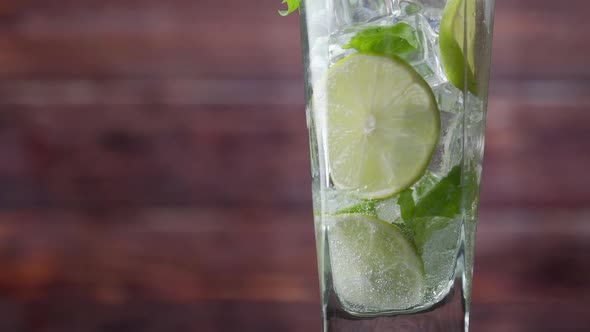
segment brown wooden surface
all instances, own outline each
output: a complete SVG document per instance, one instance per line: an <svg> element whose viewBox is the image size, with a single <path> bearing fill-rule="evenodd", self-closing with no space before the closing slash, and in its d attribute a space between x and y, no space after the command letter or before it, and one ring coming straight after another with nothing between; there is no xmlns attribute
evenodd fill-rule
<svg viewBox="0 0 590 332"><path fill-rule="evenodd" d="M0 3L0 309L0 330L17 332L320 331L319 300L310 197L308 153L303 103L302 70L297 17L276 16L280 1L106 0L5 0ZM493 69L471 327L476 332L590 331L590 184L590 86L589 5L587 1L497 1Z"/></svg>

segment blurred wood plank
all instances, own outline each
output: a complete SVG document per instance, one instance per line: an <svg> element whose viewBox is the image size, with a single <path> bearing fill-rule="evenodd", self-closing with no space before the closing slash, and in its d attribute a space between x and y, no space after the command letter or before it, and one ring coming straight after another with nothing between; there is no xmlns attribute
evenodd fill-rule
<svg viewBox="0 0 590 332"><path fill-rule="evenodd" d="M99 88L87 94L89 100L65 106L37 103L31 106L4 106L0 108L0 146L3 150L3 161L0 165L0 182L5 189L0 194L0 205L4 207L75 206L157 205L279 203L308 204L310 199L308 149L303 105L281 105L279 99L262 95L231 98L231 85L220 84L210 104L183 105L192 90L172 89L168 96L150 105L148 101L118 105L93 104L103 95ZM508 83L502 88L493 90L488 115L487 145L482 197L483 203L498 206L587 206L590 195L590 176L584 167L590 163L590 134L583 125L590 122L590 114L587 110L590 85L570 83L560 90L561 83ZM141 94L131 87L122 100L141 100ZM41 95L50 97L52 89L41 85ZM260 86L270 88L273 84L264 81ZM227 97L228 105L217 105ZM250 103L238 98L252 98ZM166 106L166 102L182 106Z"/></svg>
<svg viewBox="0 0 590 332"><path fill-rule="evenodd" d="M575 300L568 303L540 303L518 304L502 304L496 305L480 304L474 303L470 323L470 330L481 332L513 332L534 331L551 332L558 331L577 332L586 331L590 325L590 311L586 305Z"/></svg>
<svg viewBox="0 0 590 332"><path fill-rule="evenodd" d="M527 79L554 78L567 78L576 77L580 79L588 78L590 61L587 55L590 51L590 45L586 42L586 38L580 32L590 29L590 22L580 13L587 12L590 8L590 3L582 1L576 1L568 2L568 6L560 6L549 1L541 1L527 0L523 1L496 1L496 14L494 36L493 61L493 77L500 78Z"/></svg>
<svg viewBox="0 0 590 332"><path fill-rule="evenodd" d="M0 220L0 291L3 295L0 308L4 314L0 326L9 331L45 331L48 327L60 331L103 331L106 325L110 331L164 331L174 327L176 331L303 331L316 330L319 323L319 302L311 212L307 209L252 207L239 209L121 209L98 215L76 210L42 210L1 213ZM589 309L584 303L589 294L590 270L585 262L590 258L588 212L548 209L536 211L517 209L513 210L483 210L480 222L472 314L472 328L484 331L579 331L588 325Z"/></svg>
<svg viewBox="0 0 590 332"><path fill-rule="evenodd" d="M15 106L44 107L55 106L63 107L80 106L161 106L222 105L245 106L260 105L291 106L298 105L303 106L305 102L304 93L304 86L302 80L282 79L191 79L174 78L170 79L82 79L78 80L60 79L17 79L0 81L0 109L8 109Z"/></svg>
<svg viewBox="0 0 590 332"><path fill-rule="evenodd" d="M233 300L299 302L317 301L318 291L312 216L310 210L274 209L260 207L240 210L216 209L120 209L105 215L69 210L22 212L1 215L0 231L0 291L17 299L35 299L54 295L75 299L91 299L100 303L115 304L150 299L181 303L199 300Z"/></svg>
<svg viewBox="0 0 590 332"><path fill-rule="evenodd" d="M484 204L481 211L476 244L476 257L474 283L474 301L499 304L506 303L538 303L542 302L567 303L579 298L590 296L589 272L582 272L590 259L590 254L587 250L590 227L587 221L590 216L590 211L584 210L552 209L547 208L533 209L516 208L510 209L486 208Z"/></svg>
<svg viewBox="0 0 590 332"><path fill-rule="evenodd" d="M310 192L309 185L301 186L302 179L309 183L309 166L304 112L299 106L285 112L270 112L266 107L225 107L212 107L162 108L106 108L94 112L84 108L22 109L4 112L5 129L0 144L14 154L6 156L0 181L5 189L1 201L4 207L27 205L94 204L104 202L116 204L214 204L260 202L295 202L303 200L308 203ZM230 183L232 188L228 189L223 183Z"/></svg>
<svg viewBox="0 0 590 332"><path fill-rule="evenodd" d="M235 331L253 332L270 331L291 331L295 332L320 330L321 320L319 312L319 304L297 303L288 303L268 301L249 302L245 301L221 301L193 302L181 304L153 301L138 302L121 305L106 305L93 302L68 300L57 302L53 300L41 300L30 303L22 304L10 303L0 304L0 309L9 314L0 323L0 328L6 327L5 331L14 331L105 332L160 332L164 331L187 332L201 331L206 332Z"/></svg>
<svg viewBox="0 0 590 332"><path fill-rule="evenodd" d="M9 17L22 10L22 6L23 2L20 0L3 0L0 4L0 20Z"/></svg>
<svg viewBox="0 0 590 332"><path fill-rule="evenodd" d="M158 107L171 106L215 105L236 106L278 106L272 110L291 109L293 105L303 107L305 102L303 81L295 79L192 79L173 78L169 79L24 79L0 80L0 110L9 110L14 107L24 106L41 108L46 107L73 107L142 106ZM531 80L517 81L510 79L496 79L491 82L490 93L490 116L521 104L540 106L590 106L590 82L573 78L553 80Z"/></svg>
<svg viewBox="0 0 590 332"><path fill-rule="evenodd" d="M318 301L317 270L312 215L309 208L285 208L253 206L239 209L203 208L166 209L125 207L100 213L79 210L33 210L0 214L0 292L16 301L57 297L56 301L68 300L91 301L106 304L119 304L143 300L181 303L210 300L276 301L297 303ZM534 211L519 209L497 211L483 210L480 222L474 284L474 301L500 305L508 303L566 303L590 296L590 266L584 263L590 259L590 228L586 222L590 212L549 209Z"/></svg>
<svg viewBox="0 0 590 332"><path fill-rule="evenodd" d="M18 19L0 23L0 38L1 42L0 77L82 77L195 77L265 77L288 76L303 77L299 39L298 19L294 16L283 20L276 12L282 5L271 0L250 3L234 0L220 4L211 1L205 4L183 1L170 2L140 1L125 2L115 1L89 1L69 2L50 5L40 1L30 2L22 10L22 14ZM215 31L215 39L210 36L209 31Z"/></svg>
<svg viewBox="0 0 590 332"><path fill-rule="evenodd" d="M540 88L533 98L526 94L526 89L517 89L512 94L501 97L494 97L490 100L488 114L485 165L482 196L484 202L502 205L577 206L586 207L590 202L590 175L585 169L590 160L590 134L584 124L589 123L590 119L586 98L578 98L569 93L560 96L554 91L564 87L567 92L567 84L563 86L556 84L553 92L547 91L544 99ZM589 91L580 84L576 88Z"/></svg>
<svg viewBox="0 0 590 332"><path fill-rule="evenodd" d="M205 332L236 331L250 332L271 331L299 332L304 331L319 331L321 326L318 304L270 302L221 301L197 302L182 305L152 301L122 305L102 305L90 302L62 302L38 301L27 305L11 304L0 304L0 308L7 313L6 319L0 322L0 327L7 327L6 331L33 331L88 332L128 332L132 331L153 332L169 331L184 332L201 331ZM547 332L577 332L584 331L590 322L587 308L581 300L567 305L539 304L512 304L498 305L478 304L474 305L470 325L472 330L484 332L520 332L524 331Z"/></svg>
<svg viewBox="0 0 590 332"><path fill-rule="evenodd" d="M87 0L75 2L70 1L55 3L31 1L20 7L20 14L13 19L0 22L0 77L6 78L65 77L72 78L91 77L95 78L132 77L270 78L289 77L301 79L302 69L298 20L296 16L283 18L275 14L281 3L272 0L258 1L254 3L235 0L200 3L176 0L171 2L141 1L105 1ZM524 0L514 4L498 0L497 7L494 54L494 71L497 78L511 77L516 79L577 77L586 79L590 74L590 59L586 56L590 51L586 34L590 26L585 14L590 8L587 1L570 1L560 9L549 1ZM209 36L208 31L215 31L215 38Z"/></svg>

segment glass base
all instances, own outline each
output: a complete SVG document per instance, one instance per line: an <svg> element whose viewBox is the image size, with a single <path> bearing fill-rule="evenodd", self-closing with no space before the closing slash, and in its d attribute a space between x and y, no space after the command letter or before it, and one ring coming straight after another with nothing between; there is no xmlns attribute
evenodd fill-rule
<svg viewBox="0 0 590 332"><path fill-rule="evenodd" d="M330 296L330 300L327 307L323 332L468 332L468 312L465 308L465 303L463 294L461 278L457 278L451 290L443 300L428 309L411 313L365 318L354 316L346 312L339 304L334 295Z"/></svg>

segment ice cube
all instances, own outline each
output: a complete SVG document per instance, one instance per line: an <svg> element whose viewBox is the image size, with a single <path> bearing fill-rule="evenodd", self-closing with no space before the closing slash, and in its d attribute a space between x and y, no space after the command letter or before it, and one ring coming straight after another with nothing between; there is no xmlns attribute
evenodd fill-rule
<svg viewBox="0 0 590 332"><path fill-rule="evenodd" d="M317 86L317 85L328 69L329 64L328 51L328 44L329 36L316 37L312 42L310 53L310 68L309 68L312 85L316 89L321 88Z"/></svg>
<svg viewBox="0 0 590 332"><path fill-rule="evenodd" d="M439 110L450 113L463 113L464 109L463 102L463 92L457 88L450 82L445 82L432 88L439 107Z"/></svg>
<svg viewBox="0 0 590 332"><path fill-rule="evenodd" d="M477 165L481 165L483 157L484 147L485 120L484 106L480 98L468 93L465 109L466 114L465 119L465 128L466 136L465 141L466 151L466 157Z"/></svg>
<svg viewBox="0 0 590 332"><path fill-rule="evenodd" d="M463 160L463 150L464 146L463 141L463 121L462 116L446 112L441 112L441 118L447 118L448 122L443 126L443 136L441 140L443 147L443 152L440 165L439 174L443 175L448 173L451 169Z"/></svg>
<svg viewBox="0 0 590 332"><path fill-rule="evenodd" d="M382 1L338 0L333 3L333 19L329 26L330 34L329 45L330 65L355 51L342 49L357 32L370 27L383 26L391 26L400 22L404 22L414 27L419 44L419 49L412 54L407 54L403 56L427 82L431 86L436 86L447 81L441 64L439 48L437 42L438 22L440 11L431 12L425 9L418 2L393 0Z"/></svg>
<svg viewBox="0 0 590 332"><path fill-rule="evenodd" d="M428 193L439 183L441 179L437 176L430 172L426 172L412 187L413 191L413 198L415 202L420 201Z"/></svg>
<svg viewBox="0 0 590 332"><path fill-rule="evenodd" d="M466 102L465 106L469 123L475 124L480 123L483 119L484 113L482 100L470 93L468 93Z"/></svg>
<svg viewBox="0 0 590 332"><path fill-rule="evenodd" d="M395 16L399 15L400 8L399 5L399 0L376 0L372 1L354 0L333 0L334 25L337 27L341 27L370 22L386 16Z"/></svg>
<svg viewBox="0 0 590 332"><path fill-rule="evenodd" d="M307 26L306 26L309 39L313 41L315 38L329 35L330 32L329 19L327 4L320 1L312 1L308 3L306 12L307 18Z"/></svg>
<svg viewBox="0 0 590 332"><path fill-rule="evenodd" d="M469 305L470 300L473 273L474 259L474 246L476 234L477 219L467 219L465 223L465 232L466 236L465 241L465 261L466 287L466 293L464 293L468 295L467 301Z"/></svg>
<svg viewBox="0 0 590 332"><path fill-rule="evenodd" d="M441 112L441 138L428 167L428 170L439 177L443 177L447 175L453 167L459 164L463 158L463 144L462 139L463 135L462 126L462 117L448 112Z"/></svg>
<svg viewBox="0 0 590 332"><path fill-rule="evenodd" d="M476 164L480 164L483 156L485 124L484 118L483 105L480 99L468 92L465 104L464 101L463 93L450 82L446 82L432 88L438 103L441 116L441 140L434 157L429 167L430 170L440 175L444 175L464 158L475 161Z"/></svg>
<svg viewBox="0 0 590 332"><path fill-rule="evenodd" d="M455 266L461 232L461 218L458 217L453 219L441 217L432 217L428 218L421 218L415 221L426 223L424 232L429 235L422 248L422 255L426 276L425 284L426 288L425 296L430 299L435 299L444 295L452 280Z"/></svg>
<svg viewBox="0 0 590 332"><path fill-rule="evenodd" d="M420 46L418 52L408 59L410 63L427 82L431 86L436 86L447 81L446 77L443 70L440 58L440 52L437 44L438 36L431 23L421 14L413 14L403 18L402 20L415 28Z"/></svg>
<svg viewBox="0 0 590 332"><path fill-rule="evenodd" d="M330 37L329 45L329 61L330 65L332 65L341 59L352 54L356 52L354 49L344 49L343 46L347 45L357 32L358 31L344 30L343 32L337 33Z"/></svg>
<svg viewBox="0 0 590 332"><path fill-rule="evenodd" d="M421 12L423 10L423 6L420 3L413 1L402 0L400 3L400 8L402 12L402 13L409 15Z"/></svg>
<svg viewBox="0 0 590 332"><path fill-rule="evenodd" d="M307 32L309 43L310 52L309 53L309 74L312 84L315 85L328 69L328 42L331 28L330 28L329 24L328 5L326 1L306 1L306 13L307 17L305 29Z"/></svg>
<svg viewBox="0 0 590 332"><path fill-rule="evenodd" d="M397 195L392 198L376 202L375 205L375 210L378 218L384 221L397 224L402 224L403 220L401 217L401 213L400 208L397 202L398 197Z"/></svg>
<svg viewBox="0 0 590 332"><path fill-rule="evenodd" d="M327 203L324 207L324 212L330 214L335 214L339 213L343 210L349 209L367 202L355 196L351 193L343 190L338 190L329 188L325 188L325 200Z"/></svg>

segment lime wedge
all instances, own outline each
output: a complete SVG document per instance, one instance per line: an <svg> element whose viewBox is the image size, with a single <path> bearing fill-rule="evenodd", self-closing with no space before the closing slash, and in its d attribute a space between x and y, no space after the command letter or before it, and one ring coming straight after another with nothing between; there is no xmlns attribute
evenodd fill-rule
<svg viewBox="0 0 590 332"><path fill-rule="evenodd" d="M374 218L356 214L335 216L328 221L328 236L332 273L333 286L337 296L345 308L353 312L362 313L409 309L421 303L424 285L424 273L423 264L411 241L400 227L385 222Z"/></svg>
<svg viewBox="0 0 590 332"><path fill-rule="evenodd" d="M402 60L396 57L385 57L372 55L356 54L343 59L334 65L327 74L326 89L317 96L317 100L324 100L325 112L319 112L324 118L325 137L331 178L337 189L354 191L359 196L365 198L382 198L391 196L409 187L423 175L430 161L438 142L440 129L440 116L435 99L431 89L418 73Z"/></svg>
<svg viewBox="0 0 590 332"><path fill-rule="evenodd" d="M475 59L476 13L476 5L475 0L449 0L444 10L441 22L440 29L439 39L443 68L447 77L458 89L463 90L465 83L465 75L467 78L467 89L477 96L476 66ZM465 73L465 67L467 67L467 75ZM465 53L467 56L467 61L465 61ZM464 34L467 29L467 35Z"/></svg>

